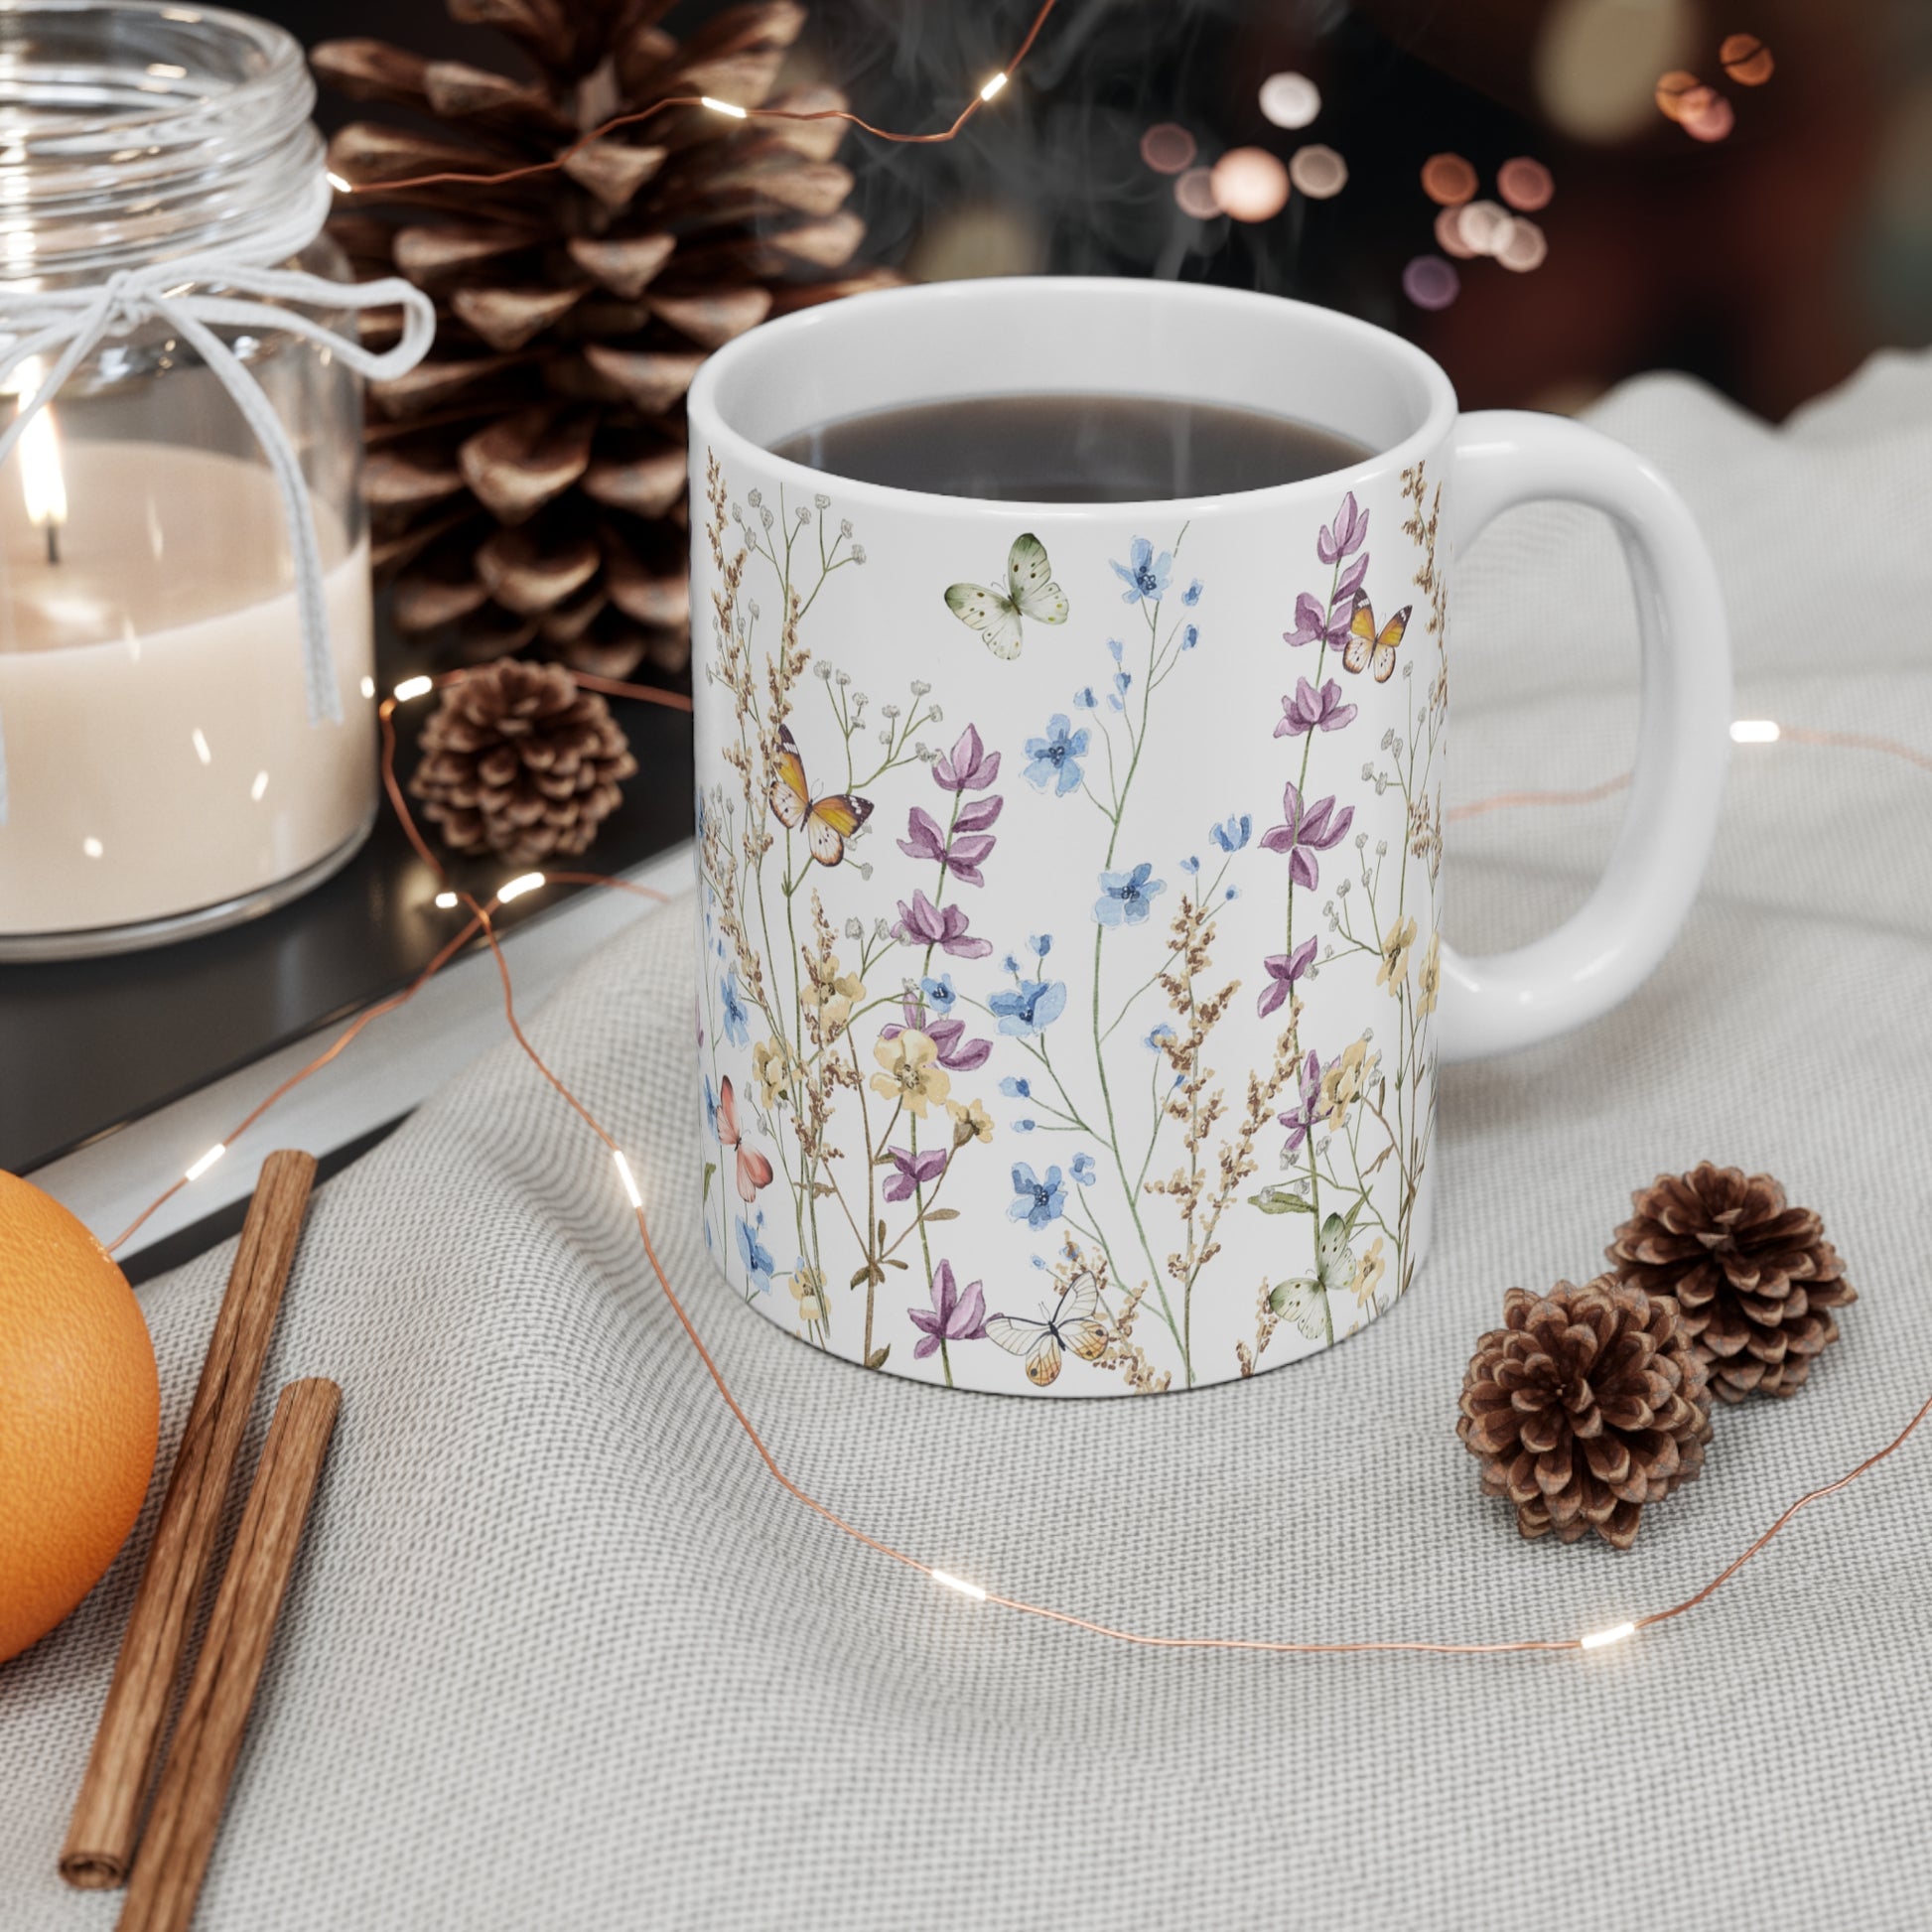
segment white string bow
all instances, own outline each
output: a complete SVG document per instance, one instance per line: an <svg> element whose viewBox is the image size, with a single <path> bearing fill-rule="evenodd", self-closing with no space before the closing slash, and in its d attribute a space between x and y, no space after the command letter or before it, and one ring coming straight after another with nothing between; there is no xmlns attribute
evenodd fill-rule
<svg viewBox="0 0 1932 1932"><path fill-rule="evenodd" d="M32 420L102 341L129 335L151 319L163 320L198 352L237 406L268 461L282 494L292 554L310 724L341 723L343 714L325 602L322 560L309 493L296 450L260 383L214 329L224 327L256 333L283 332L313 342L368 380L390 380L417 365L435 338L434 304L418 288L396 277L346 285L304 272L259 266L215 251L118 270L94 287L32 290L0 287L0 387L29 357L56 356L47 375L0 436L1 468ZM379 354L288 306L292 303L329 310L401 307L404 319L401 340ZM319 218L290 246L292 230L252 245L248 252L285 260L314 237ZM0 729L0 827L8 821L4 731ZM233 293L198 293L210 286Z"/></svg>

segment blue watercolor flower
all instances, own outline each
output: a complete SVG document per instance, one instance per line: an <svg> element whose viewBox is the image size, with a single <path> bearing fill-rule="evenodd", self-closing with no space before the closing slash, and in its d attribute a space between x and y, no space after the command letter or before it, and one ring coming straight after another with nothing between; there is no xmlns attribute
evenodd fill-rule
<svg viewBox="0 0 1932 1932"><path fill-rule="evenodd" d="M929 977L923 978L920 983L925 1005L935 1013L942 1016L950 1013L958 997L949 974L945 974L936 979Z"/></svg>
<svg viewBox="0 0 1932 1932"><path fill-rule="evenodd" d="M1056 1166L1048 1166L1043 1180L1029 1164L1015 1163L1011 1176L1015 1198L1009 1205L1009 1217L1036 1229L1043 1227L1062 1214L1066 1198L1062 1171Z"/></svg>
<svg viewBox="0 0 1932 1932"><path fill-rule="evenodd" d="M711 1138L716 1139L719 1133L718 1115L719 1097L713 1086L710 1073L703 1075L703 1096L708 1132Z"/></svg>
<svg viewBox="0 0 1932 1932"><path fill-rule="evenodd" d="M1173 1028L1164 1023L1153 1028L1142 1043L1151 1050L1158 1052L1162 1050L1176 1037Z"/></svg>
<svg viewBox="0 0 1932 1932"><path fill-rule="evenodd" d="M1082 1186L1092 1185L1096 1178L1096 1172L1094 1158L1091 1154L1083 1152L1075 1156L1071 1164L1071 1174L1073 1179Z"/></svg>
<svg viewBox="0 0 1932 1932"><path fill-rule="evenodd" d="M1244 848L1251 838L1253 822L1249 814L1232 815L1210 829L1210 838L1224 852L1229 854Z"/></svg>
<svg viewBox="0 0 1932 1932"><path fill-rule="evenodd" d="M1124 655L1124 645L1121 640L1110 637L1107 641L1107 649L1114 662L1118 665L1122 663Z"/></svg>
<svg viewBox="0 0 1932 1932"><path fill-rule="evenodd" d="M1102 924L1110 927L1143 923L1149 917L1152 899L1165 891L1165 882L1153 879L1151 864L1143 863L1128 871L1103 873L1098 877L1102 895L1094 906L1094 916Z"/></svg>
<svg viewBox="0 0 1932 1932"><path fill-rule="evenodd" d="M1032 1133L1035 1128L1035 1122L1031 1118L1021 1118L1012 1122L1011 1127L1014 1132L1025 1134Z"/></svg>
<svg viewBox="0 0 1932 1932"><path fill-rule="evenodd" d="M1091 686L1084 686L1075 693L1072 701L1077 708L1093 710L1098 706L1098 699Z"/></svg>
<svg viewBox="0 0 1932 1932"><path fill-rule="evenodd" d="M1065 796L1081 784L1083 773L1078 760L1087 754L1091 736L1085 728L1074 731L1065 714L1055 714L1049 719L1046 736L1029 740L1025 748L1031 761L1024 774L1035 787L1043 791L1052 783L1056 796Z"/></svg>
<svg viewBox="0 0 1932 1932"><path fill-rule="evenodd" d="M721 988L721 1003L724 1031L729 1041L740 1048L749 1044L750 1026L748 1014L743 1002L735 968L727 972Z"/></svg>
<svg viewBox="0 0 1932 1932"><path fill-rule="evenodd" d="M989 1011L998 1019L1000 1034L1010 1036L1030 1036L1037 1035L1061 1015L1067 1003L1067 989L1064 983L1021 979L1015 988L995 993L988 1002Z"/></svg>
<svg viewBox="0 0 1932 1932"><path fill-rule="evenodd" d="M1035 934L1029 936L1029 945L1036 957L1043 959L1051 950L1052 940L1051 934Z"/></svg>
<svg viewBox="0 0 1932 1932"><path fill-rule="evenodd" d="M1182 597L1182 604L1190 609L1197 605L1203 592L1202 582L1197 578L1191 581Z"/></svg>
<svg viewBox="0 0 1932 1932"><path fill-rule="evenodd" d="M1183 629L1180 639L1180 650L1189 651L1195 648L1198 642L1199 630L1197 624L1189 623Z"/></svg>
<svg viewBox="0 0 1932 1932"><path fill-rule="evenodd" d="M1179 862L1182 871L1191 875L1197 874L1200 868L1200 861L1198 856L1189 856Z"/></svg>
<svg viewBox="0 0 1932 1932"><path fill-rule="evenodd" d="M1031 1083L1026 1077L1007 1076L1000 1081L1000 1090L1006 1098L1031 1098Z"/></svg>
<svg viewBox="0 0 1932 1932"><path fill-rule="evenodd" d="M755 1288L762 1294L771 1291L773 1277L773 1258L762 1246L758 1237L763 1227L764 1213L759 1209L755 1226L749 1217L740 1214L735 1224L740 1257Z"/></svg>
<svg viewBox="0 0 1932 1932"><path fill-rule="evenodd" d="M1128 566L1113 560L1111 568L1127 587L1121 600L1129 605L1145 601L1159 601L1167 592L1173 563L1172 553L1164 551L1156 558L1150 539L1136 536L1132 541Z"/></svg>

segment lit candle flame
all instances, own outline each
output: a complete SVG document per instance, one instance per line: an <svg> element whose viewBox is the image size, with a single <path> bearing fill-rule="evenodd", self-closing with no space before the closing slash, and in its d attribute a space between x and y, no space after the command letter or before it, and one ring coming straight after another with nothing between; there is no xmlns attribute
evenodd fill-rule
<svg viewBox="0 0 1932 1932"><path fill-rule="evenodd" d="M38 410L24 429L18 448L25 504L31 526L45 533L49 562L59 562L59 532L68 519L68 503L57 423L51 404ZM29 357L16 372L15 394L24 400L39 391L45 375L38 357Z"/></svg>

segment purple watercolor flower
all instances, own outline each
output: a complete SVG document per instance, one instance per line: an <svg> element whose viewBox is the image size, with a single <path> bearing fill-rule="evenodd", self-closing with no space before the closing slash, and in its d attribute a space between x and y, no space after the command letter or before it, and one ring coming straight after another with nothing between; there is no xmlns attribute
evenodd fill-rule
<svg viewBox="0 0 1932 1932"><path fill-rule="evenodd" d="M1295 647L1319 641L1328 647L1339 649L1345 645L1356 599L1351 591L1330 606L1325 616L1321 605L1311 594L1302 593L1297 597L1295 629L1283 632L1284 641Z"/></svg>
<svg viewBox="0 0 1932 1932"><path fill-rule="evenodd" d="M934 781L940 788L953 792L985 789L997 780L1002 757L997 751L988 755L976 728L969 725L948 754L942 754L933 766Z"/></svg>
<svg viewBox="0 0 1932 1932"><path fill-rule="evenodd" d="M984 1339L986 1314L982 1284L976 1281L959 1293L950 1263L942 1260L933 1274L930 1292L932 1311L910 1310L907 1316L922 1335L913 1350L914 1359L923 1359L937 1352L943 1342Z"/></svg>
<svg viewBox="0 0 1932 1932"><path fill-rule="evenodd" d="M1263 961L1270 980L1258 998L1258 1017L1264 1017L1274 1012L1285 1003L1293 986L1304 974L1312 960L1316 949L1316 940L1311 936L1291 954L1270 956Z"/></svg>
<svg viewBox="0 0 1932 1932"><path fill-rule="evenodd" d="M1320 1118L1321 1065L1318 1054L1311 1048L1301 1077L1299 1102L1295 1109L1278 1117L1281 1125L1288 1130L1287 1153L1292 1155L1299 1151Z"/></svg>
<svg viewBox="0 0 1932 1932"><path fill-rule="evenodd" d="M921 807L913 806L908 815L908 838L897 842L899 849L912 859L936 862L967 885L984 886L982 865L998 841L980 829L996 821L1004 801L997 797L976 801L957 816L950 844L935 819Z"/></svg>
<svg viewBox="0 0 1932 1932"><path fill-rule="evenodd" d="M1330 796L1306 809L1297 784L1289 780L1284 791L1285 823L1266 832L1259 843L1265 849L1290 855L1291 882L1313 892L1318 884L1318 865L1312 853L1331 849L1346 833L1352 823L1353 806L1335 810L1335 797Z"/></svg>
<svg viewBox="0 0 1932 1932"><path fill-rule="evenodd" d="M1352 555L1365 542L1370 513L1360 510L1351 491L1344 495L1332 524L1321 529L1316 544L1317 557L1324 564L1333 565L1343 558Z"/></svg>
<svg viewBox="0 0 1932 1932"><path fill-rule="evenodd" d="M928 1012L922 1002L909 997L902 1001L903 1026L892 1023L881 1029L881 1037L889 1041L905 1030L921 1031L934 1044L938 1064L954 1072L974 1071L984 1064L992 1052L991 1039L965 1039L965 1022L957 1018Z"/></svg>
<svg viewBox="0 0 1932 1932"><path fill-rule="evenodd" d="M1369 561L1368 553L1363 552L1341 574L1336 582L1333 601L1338 603L1345 598L1351 601L1365 579ZM1367 518L1364 514L1363 523L1365 528Z"/></svg>
<svg viewBox="0 0 1932 1932"><path fill-rule="evenodd" d="M1299 678L1296 692L1292 698L1285 694L1282 700L1284 716L1274 729L1274 737L1305 736L1317 729L1325 733L1343 728L1357 716L1357 706L1343 703L1340 685L1334 680L1325 681L1318 694L1307 678Z"/></svg>
<svg viewBox="0 0 1932 1932"><path fill-rule="evenodd" d="M897 842L900 850L915 860L940 862L943 866L946 856L944 837L936 821L921 807L913 806L908 814L908 837Z"/></svg>
<svg viewBox="0 0 1932 1932"><path fill-rule="evenodd" d="M887 1201L900 1202L910 1198L918 1187L935 1182L944 1173L948 1158L946 1149L933 1149L916 1153L895 1147L887 1149L895 1171L884 1183L882 1193Z"/></svg>
<svg viewBox="0 0 1932 1932"><path fill-rule="evenodd" d="M975 959L987 957L993 949L990 941L969 936L969 920L963 909L953 903L939 908L920 891L915 891L911 902L897 901L898 921L895 928L895 936L909 943L936 945L951 956Z"/></svg>

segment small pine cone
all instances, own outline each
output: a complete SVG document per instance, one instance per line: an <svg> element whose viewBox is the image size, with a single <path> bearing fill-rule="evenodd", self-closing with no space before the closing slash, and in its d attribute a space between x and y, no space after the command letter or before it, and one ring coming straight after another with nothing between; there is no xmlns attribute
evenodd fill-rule
<svg viewBox="0 0 1932 1932"><path fill-rule="evenodd" d="M1684 1323L1710 1373L1714 1395L1736 1404L1753 1391L1787 1398L1806 1383L1813 1358L1840 1333L1831 1311L1858 1299L1816 1212L1788 1206L1781 1183L1768 1174L1751 1175L1706 1163L1682 1176L1663 1175L1633 1195L1634 1215L1620 1227L1606 1253L1617 1279L1678 1301Z"/></svg>
<svg viewBox="0 0 1932 1932"><path fill-rule="evenodd" d="M1673 1303L1603 1277L1582 1287L1559 1281L1544 1298L1514 1287L1505 1295L1503 1327L1483 1335L1466 1372L1456 1433L1483 1463L1483 1491L1512 1501L1522 1537L1533 1541L1552 1531L1567 1544L1592 1530L1616 1549L1628 1548L1637 1535L1641 1510L1700 1474L1711 1430L1707 1377Z"/></svg>
<svg viewBox="0 0 1932 1932"><path fill-rule="evenodd" d="M582 691L564 667L504 660L470 672L444 688L440 709L422 729L421 758L408 786L453 851L461 854L487 851L516 864L536 864L556 855L577 855L587 850L601 822L621 802L619 781L637 771L625 738L602 696Z"/></svg>

